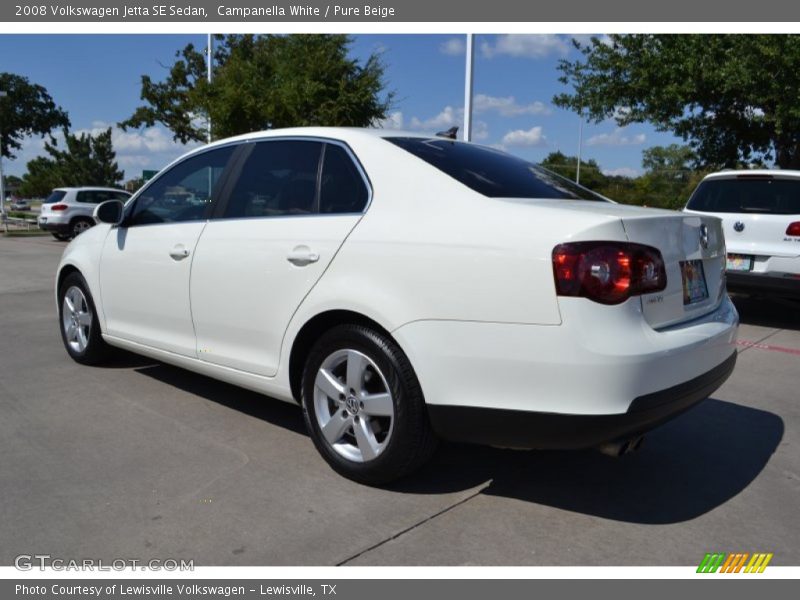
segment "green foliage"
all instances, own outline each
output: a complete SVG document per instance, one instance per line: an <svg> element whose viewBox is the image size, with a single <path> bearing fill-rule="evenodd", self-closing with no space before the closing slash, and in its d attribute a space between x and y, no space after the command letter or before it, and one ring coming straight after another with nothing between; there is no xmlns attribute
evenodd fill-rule
<svg viewBox="0 0 800 600"><path fill-rule="evenodd" d="M117 187L123 176L123 172L119 170L111 139L111 127L95 136L85 133L74 135L64 130L65 149L59 149L56 141L52 140L45 144L45 150L51 157L38 157L28 162L27 173L23 176L19 193L24 197L43 197L48 195L53 188L64 186L84 186L91 185Z"/></svg>
<svg viewBox="0 0 800 600"><path fill-rule="evenodd" d="M800 59L800 36L786 35L612 35L610 44L596 38L586 45L574 42L583 57L574 61L562 60L560 82L571 85L574 91L557 95L553 103L585 115L596 122L612 117L622 126L636 122L649 122L662 131L669 131L689 142L696 166L718 168L773 161L781 168L800 168Z"/></svg>
<svg viewBox="0 0 800 600"><path fill-rule="evenodd" d="M691 164L695 157L690 148L674 144L666 147L655 146L643 151L642 165L646 173L634 178L624 176L603 174L599 165L594 159L581 160L581 172L580 181L583 186L621 203L673 209L682 209L691 194L707 171L693 170ZM560 152L552 152L542 161L541 165L572 180L576 177L577 157L567 156Z"/></svg>
<svg viewBox="0 0 800 600"><path fill-rule="evenodd" d="M44 87L30 82L26 77L4 72L0 74L0 91L6 92L7 96L0 99L0 125L2 129L0 139L0 154L7 158L15 158L15 152L21 148L21 141L26 137L32 135L45 136L54 129L71 125L67 113L57 106Z"/></svg>
<svg viewBox="0 0 800 600"><path fill-rule="evenodd" d="M384 89L384 66L377 55L372 55L363 65L347 56L350 40L346 35L229 35L216 37L213 79L210 85L206 79L206 59L204 53L190 44L176 54L177 59L165 81L155 82L147 75L142 76L141 98L146 104L138 108L130 118L119 124L123 128L150 126L161 123L172 131L174 139L182 142L206 140L206 118L211 117L213 137L217 139L268 128L317 125L342 126L367 126L376 120L385 118L391 103L392 93L381 96Z"/></svg>
<svg viewBox="0 0 800 600"><path fill-rule="evenodd" d="M540 164L544 167L571 180L575 180L577 171L577 157L565 155L558 150L549 154ZM603 187L606 183L608 178L602 173L599 165L593 158L587 161L581 160L580 179L581 185L593 190Z"/></svg>

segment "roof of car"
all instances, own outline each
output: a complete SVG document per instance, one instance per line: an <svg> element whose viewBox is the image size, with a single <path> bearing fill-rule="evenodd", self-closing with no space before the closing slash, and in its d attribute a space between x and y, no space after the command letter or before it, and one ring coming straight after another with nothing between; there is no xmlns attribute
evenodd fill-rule
<svg viewBox="0 0 800 600"><path fill-rule="evenodd" d="M69 191L73 190L78 191L109 191L131 193L123 189L119 188L97 186L61 186L53 189L53 191Z"/></svg>
<svg viewBox="0 0 800 600"><path fill-rule="evenodd" d="M199 147L195 151L238 142L274 137L313 137L334 139L346 142L361 139L369 139L393 137L415 137L425 139L437 136L435 132L408 131L393 129L344 127L295 127L257 131L214 141L210 144Z"/></svg>
<svg viewBox="0 0 800 600"><path fill-rule="evenodd" d="M703 179L733 179L750 176L755 177L770 177L788 179L793 179L800 178L800 170L766 169L737 169L739 170L730 169L709 174Z"/></svg>

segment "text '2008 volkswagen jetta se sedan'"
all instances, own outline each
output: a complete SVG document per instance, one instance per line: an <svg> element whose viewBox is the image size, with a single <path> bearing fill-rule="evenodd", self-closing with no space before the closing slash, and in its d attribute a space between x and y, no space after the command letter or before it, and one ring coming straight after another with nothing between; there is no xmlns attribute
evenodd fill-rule
<svg viewBox="0 0 800 600"><path fill-rule="evenodd" d="M619 205L530 163L494 149L434 136L358 129L304 128L248 134L199 148L172 163L127 202L109 201L95 209L98 225L77 238L66 248L56 276L59 322L66 351L79 363L96 364L108 356L109 345L127 349L302 406L310 435L322 456L341 474L364 483L381 484L407 474L431 456L438 438L520 448L584 448L629 441L707 397L726 380L734 366L738 316L725 290L725 243L718 218Z"/></svg>

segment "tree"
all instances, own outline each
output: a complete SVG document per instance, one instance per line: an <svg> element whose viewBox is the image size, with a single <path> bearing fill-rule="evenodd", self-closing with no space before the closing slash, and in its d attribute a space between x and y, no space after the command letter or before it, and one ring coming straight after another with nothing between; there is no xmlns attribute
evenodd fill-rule
<svg viewBox="0 0 800 600"><path fill-rule="evenodd" d="M564 177L574 181L576 177L577 166L578 162L577 157L573 156L567 156L558 150L550 153L540 164L544 167ZM593 158L587 161L581 160L580 179L580 184L595 191L604 186L607 182L607 178L602 172L598 163Z"/></svg>
<svg viewBox="0 0 800 600"><path fill-rule="evenodd" d="M692 170L692 164L695 160L695 156L690 147L672 144L668 146L655 146L644 150L642 156L642 165L645 170L644 175L637 181L637 185L643 192L643 201L649 205L674 209L682 208L699 181L697 177L697 171ZM702 172L701 179L706 172Z"/></svg>
<svg viewBox="0 0 800 600"><path fill-rule="evenodd" d="M316 125L345 126L366 126L385 117L391 104L392 93L382 95L384 88L384 67L378 55L371 55L363 65L348 57L349 37L344 35L229 35L218 37L214 57L214 76L210 85L206 79L206 61L204 53L190 44L176 54L176 60L164 81L155 82L147 75L142 76L141 98L146 104L136 109L131 117L119 124L123 129L162 124L172 131L174 139L183 143L206 140L206 118L210 116L214 138L220 138L269 128Z"/></svg>
<svg viewBox="0 0 800 600"><path fill-rule="evenodd" d="M595 122L613 117L619 125L649 121L660 131L670 131L688 142L696 157L695 164L715 168L773 160L780 168L800 168L800 69L800 37L787 35L612 35L609 43L594 37L587 45L572 41L583 56L575 61L562 60L560 81L573 87L574 92L555 95L553 103L585 115Z"/></svg>
<svg viewBox="0 0 800 600"><path fill-rule="evenodd" d="M124 173L119 170L111 137L111 127L94 136L85 132L77 136L63 129L65 149L59 149L57 141L53 139L45 144L45 150L51 157L38 157L27 163L27 173L23 176L20 192L26 197L38 197L45 196L56 186L84 186L88 185L117 187L122 179Z"/></svg>
<svg viewBox="0 0 800 600"><path fill-rule="evenodd" d="M26 77L4 72L0 74L0 91L6 92L7 96L0 99L0 152L6 158L15 158L15 152L21 148L21 143L24 138L31 135L45 136L54 129L71 125L67 113L57 106L44 87L30 82Z"/></svg>

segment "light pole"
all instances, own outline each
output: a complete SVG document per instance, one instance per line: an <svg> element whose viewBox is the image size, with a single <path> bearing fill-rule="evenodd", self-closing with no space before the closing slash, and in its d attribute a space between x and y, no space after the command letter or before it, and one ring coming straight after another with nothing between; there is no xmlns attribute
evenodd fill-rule
<svg viewBox="0 0 800 600"><path fill-rule="evenodd" d="M2 132L2 123L0 120L0 218L2 221L4 229L7 232L8 223L6 210L5 191L5 184L2 163L3 156L2 155L2 141L3 137ZM7 96L7 91L0 91L0 101Z"/></svg>
<svg viewBox="0 0 800 600"><path fill-rule="evenodd" d="M207 80L209 88L212 81L212 67L213 41L212 34L208 33L207 36ZM207 141L209 144L212 140L210 108L207 117Z"/></svg>
<svg viewBox="0 0 800 600"><path fill-rule="evenodd" d="M471 141L472 133L472 107L473 85L473 69L474 55L473 34L470 33L466 35L466 61L465 84L464 124L463 137L464 141Z"/></svg>
<svg viewBox="0 0 800 600"><path fill-rule="evenodd" d="M580 185L580 167L581 163L582 143L582 133L583 127L582 110L579 114L580 123L579 121L579 132L578 149L577 156L576 179L576 183Z"/></svg>

